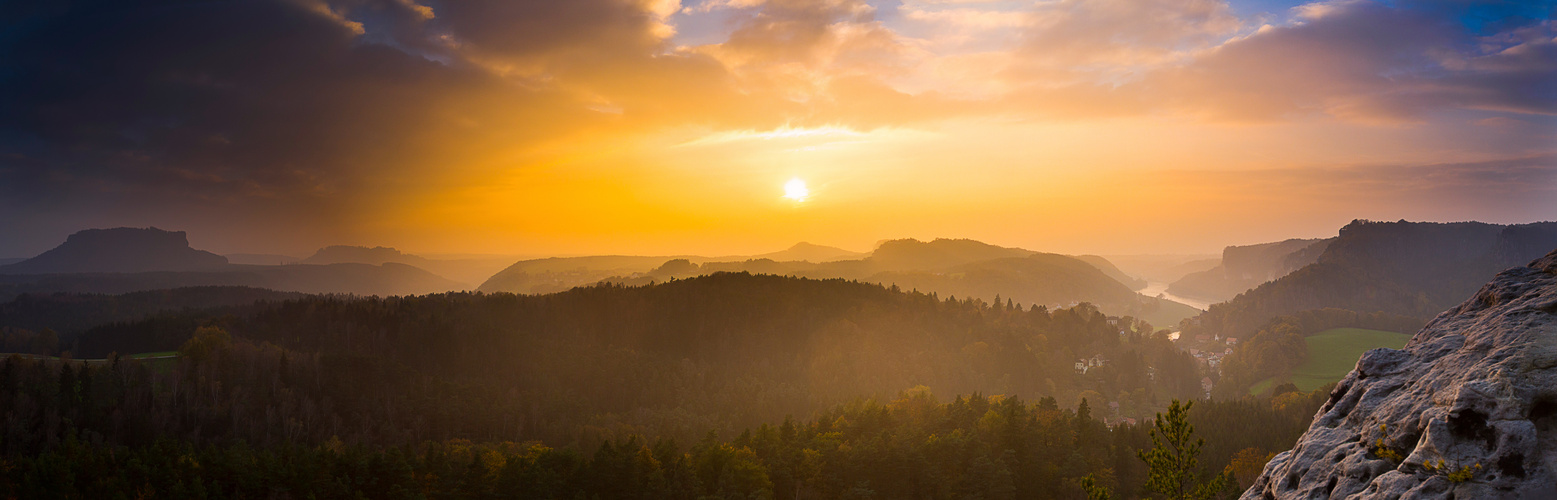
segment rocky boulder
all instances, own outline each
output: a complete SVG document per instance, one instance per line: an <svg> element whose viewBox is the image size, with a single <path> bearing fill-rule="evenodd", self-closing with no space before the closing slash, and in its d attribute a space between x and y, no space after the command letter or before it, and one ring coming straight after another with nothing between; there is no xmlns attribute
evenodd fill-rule
<svg viewBox="0 0 1557 500"><path fill-rule="evenodd" d="M1363 355L1352 372L1340 382L1292 450L1276 455L1242 499L1345 499L1498 498L1557 499L1557 254L1556 250L1531 264L1502 272L1467 301L1439 315L1413 337L1404 350L1376 349Z"/></svg>

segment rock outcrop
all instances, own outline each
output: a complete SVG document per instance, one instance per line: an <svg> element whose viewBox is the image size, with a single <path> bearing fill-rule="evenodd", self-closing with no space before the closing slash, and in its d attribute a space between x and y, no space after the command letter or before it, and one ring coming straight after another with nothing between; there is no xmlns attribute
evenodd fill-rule
<svg viewBox="0 0 1557 500"><path fill-rule="evenodd" d="M1437 316L1401 350L1375 349L1363 355L1352 372L1339 383L1294 448L1273 458L1242 499L1343 499L1498 498L1557 499L1557 254L1557 250L1530 264L1502 272L1467 301Z"/></svg>
<svg viewBox="0 0 1557 500"><path fill-rule="evenodd" d="M219 255L191 248L185 232L163 230L156 228L122 228L88 229L70 235L64 243L31 259L0 267L0 274L119 273L210 270L227 265L229 260Z"/></svg>

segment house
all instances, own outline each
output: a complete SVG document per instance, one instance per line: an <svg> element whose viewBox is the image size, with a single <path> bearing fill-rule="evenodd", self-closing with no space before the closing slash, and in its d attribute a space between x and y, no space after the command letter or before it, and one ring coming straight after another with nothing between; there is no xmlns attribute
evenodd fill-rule
<svg viewBox="0 0 1557 500"><path fill-rule="evenodd" d="M1226 344L1230 346L1234 346L1238 344L1238 338L1232 337L1230 337L1226 339Z"/></svg>
<svg viewBox="0 0 1557 500"><path fill-rule="evenodd" d="M1075 370L1080 374L1084 374L1091 369L1105 366L1106 362L1107 361L1099 354L1089 358L1083 358L1074 363Z"/></svg>
<svg viewBox="0 0 1557 500"><path fill-rule="evenodd" d="M1202 377L1201 385L1205 393L1207 398L1209 398L1214 385L1213 381L1208 377Z"/></svg>

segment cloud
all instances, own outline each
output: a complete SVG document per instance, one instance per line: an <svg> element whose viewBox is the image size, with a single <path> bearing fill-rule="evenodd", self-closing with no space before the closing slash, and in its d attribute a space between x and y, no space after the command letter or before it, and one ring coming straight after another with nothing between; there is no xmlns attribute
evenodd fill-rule
<svg viewBox="0 0 1557 500"><path fill-rule="evenodd" d="M333 5L301 2L82 2L68 11L48 12L8 27L0 52L8 67L0 76L0 152L9 168L0 172L0 194L14 210L101 215L116 206L143 212L187 212L193 208L238 216L269 212L273 219L304 218L321 225L343 225L349 214L381 201L374 198L435 174L427 166L467 167L483 154L534 144L598 119L567 92L554 87L522 85L457 59L432 57L410 44L372 43L392 22L366 15L362 22L342 20L377 8L380 18L394 17L387 9L406 10L407 2ZM439 12L432 20L410 9L415 18L427 22L460 18L457 8Z"/></svg>
<svg viewBox="0 0 1557 500"><path fill-rule="evenodd" d="M1296 20L1289 25L1264 27L1251 35L1231 40L1151 81L1155 90L1183 109L1215 117L1239 120L1274 120L1318 112L1346 120L1379 123L1409 123L1425 119L1429 114L1449 109L1480 109L1543 114L1552 113L1557 83L1550 59L1551 42L1549 22L1478 40L1466 36L1448 20L1423 12L1395 8L1364 0L1311 3L1295 8Z"/></svg>
<svg viewBox="0 0 1557 500"><path fill-rule="evenodd" d="M1265 26L1236 16L1222 0L919 0L873 3L862 0L490 0L278 0L243 2L84 0L69 3L31 2L0 14L0 209L79 225L125 215L243 220L285 233L300 219L320 234L349 230L420 193L464 187L645 137L680 130L731 131L831 127L862 132L992 120L1069 122L1168 116L1186 120L1274 123L1316 119L1406 127L1443 121L1524 139L1552 129L1557 100L1557 34L1539 9L1512 8L1499 22L1464 22L1485 7L1457 1L1380 3L1363 0L1300 5L1286 22ZM690 44L677 33L693 21L719 30ZM155 219L121 223L174 225ZM1519 151L1542 150L1521 139ZM22 224L0 220L0 231Z"/></svg>
<svg viewBox="0 0 1557 500"><path fill-rule="evenodd" d="M1188 58L1198 51L1214 45L1235 33L1242 25L1224 0L1061 0L1041 3L1030 12L1030 20L1024 37L1021 55L1026 59L1025 70L1036 77L1067 82L1083 77L1090 82L1117 82L1131 80L1150 70Z"/></svg>

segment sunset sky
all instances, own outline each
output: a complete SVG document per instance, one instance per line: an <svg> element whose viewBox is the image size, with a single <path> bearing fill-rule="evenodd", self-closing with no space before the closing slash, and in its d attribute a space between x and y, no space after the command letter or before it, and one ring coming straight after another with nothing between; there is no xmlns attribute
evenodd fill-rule
<svg viewBox="0 0 1557 500"><path fill-rule="evenodd" d="M0 257L35 256L79 229L136 225L188 231L194 247L217 251L305 254L328 244L384 245L421 253L576 254L767 253L803 241L865 251L880 239L956 237L1065 253L1217 252L1224 245L1332 235L1350 219L1517 222L1557 219L1557 2L1428 0L1299 2L1267 0L905 0L653 0L23 1L0 16ZM797 178L808 193L786 197L786 186Z"/></svg>

